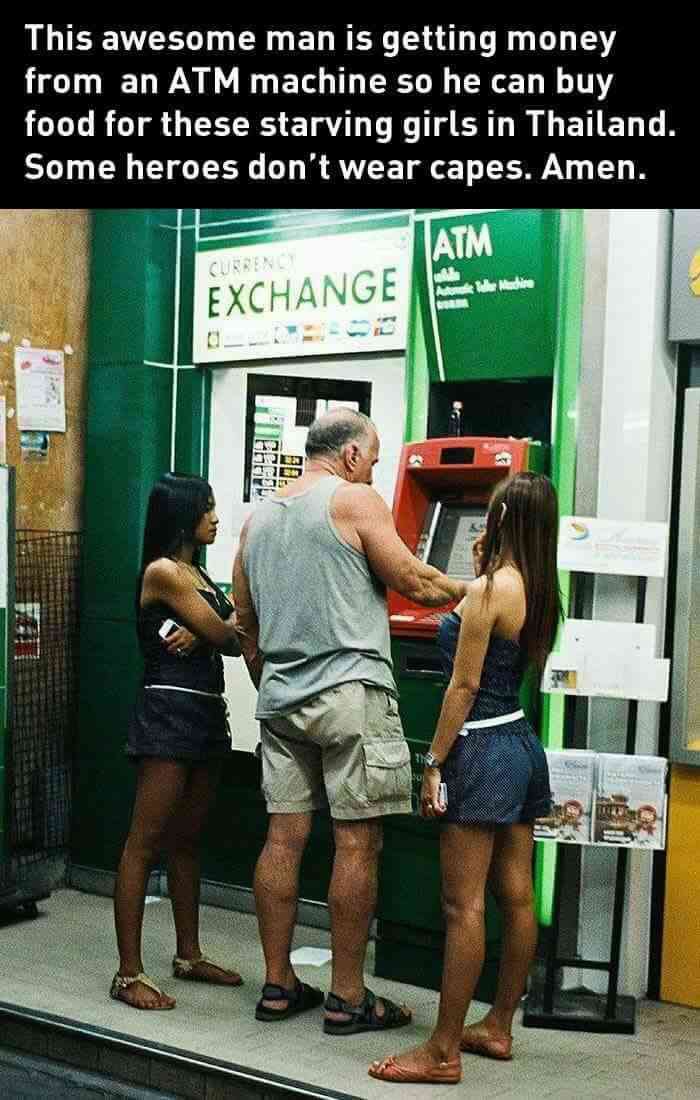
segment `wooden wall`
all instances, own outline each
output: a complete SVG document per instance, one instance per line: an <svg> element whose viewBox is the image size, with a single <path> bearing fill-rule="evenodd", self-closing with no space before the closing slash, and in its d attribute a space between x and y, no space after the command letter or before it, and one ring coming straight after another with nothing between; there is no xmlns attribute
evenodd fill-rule
<svg viewBox="0 0 700 1100"><path fill-rule="evenodd" d="M86 210L0 210L0 396L6 399L7 464L17 468L17 528L71 532L82 529L87 378L87 333L91 219ZM17 423L14 366L14 349L28 339L33 347L61 350L70 345L74 353L65 357L66 379L66 434L51 433L48 459L44 463L23 460Z"/></svg>

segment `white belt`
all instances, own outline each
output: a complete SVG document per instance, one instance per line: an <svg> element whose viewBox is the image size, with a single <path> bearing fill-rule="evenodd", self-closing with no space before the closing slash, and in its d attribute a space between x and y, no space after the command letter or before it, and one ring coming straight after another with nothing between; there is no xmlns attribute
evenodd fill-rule
<svg viewBox="0 0 700 1100"><path fill-rule="evenodd" d="M223 696L218 693L210 693L194 689L190 689L183 687L156 684L154 685L145 685L145 690L160 690L180 692L211 698L221 699L223 702Z"/></svg>
<svg viewBox="0 0 700 1100"><path fill-rule="evenodd" d="M503 725L514 722L525 717L524 710L520 710L488 719L474 721L465 723L460 731L460 736L466 736L469 731L479 729Z"/></svg>

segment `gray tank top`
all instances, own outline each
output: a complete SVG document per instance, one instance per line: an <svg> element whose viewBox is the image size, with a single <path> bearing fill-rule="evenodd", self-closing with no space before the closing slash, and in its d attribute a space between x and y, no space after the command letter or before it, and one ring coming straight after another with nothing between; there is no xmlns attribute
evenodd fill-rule
<svg viewBox="0 0 700 1100"><path fill-rule="evenodd" d="M301 495L269 499L259 506L250 524L243 561L260 627L259 646L265 658L255 715L259 719L291 712L325 690L349 681L361 681L397 695L393 674L385 588L370 571L365 555L344 542L330 516L331 499L343 480L329 475Z"/></svg>

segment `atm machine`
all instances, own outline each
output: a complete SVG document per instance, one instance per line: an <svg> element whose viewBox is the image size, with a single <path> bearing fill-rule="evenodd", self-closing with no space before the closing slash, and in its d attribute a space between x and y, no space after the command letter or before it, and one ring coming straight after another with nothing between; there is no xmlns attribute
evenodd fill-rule
<svg viewBox="0 0 700 1100"><path fill-rule="evenodd" d="M472 545L483 529L490 496L495 486L512 473L528 470L544 472L547 448L533 441L490 437L454 437L433 439L403 446L393 506L394 520L400 536L415 556L456 578L473 580ZM416 817L387 818L380 880L375 970L380 976L434 989L440 987L444 931L439 888L439 824ZM431 742L441 706L445 683L435 641L439 621L452 605L435 610L419 606L391 591L388 598L394 667L403 726L411 753L414 805L417 812L425 752ZM497 970L500 933L497 910L490 903L487 912L487 949L485 966L475 996L481 1000L492 1000ZM522 703L531 714L535 694L532 690Z"/></svg>

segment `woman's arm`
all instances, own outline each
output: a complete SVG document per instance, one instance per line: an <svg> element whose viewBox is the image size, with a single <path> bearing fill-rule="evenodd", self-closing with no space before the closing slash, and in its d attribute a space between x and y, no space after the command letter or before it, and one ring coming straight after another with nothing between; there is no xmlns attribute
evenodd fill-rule
<svg viewBox="0 0 700 1100"><path fill-rule="evenodd" d="M187 655L194 651L202 644L200 639L185 627L181 626L169 633L163 644L170 654ZM222 656L241 657L241 647L237 636L224 646L215 647Z"/></svg>
<svg viewBox="0 0 700 1100"><path fill-rule="evenodd" d="M198 637L219 649L223 649L237 640L234 614L226 620L222 620L173 561L163 558L151 563L145 571L142 590L142 603L164 602L172 609L174 620Z"/></svg>
<svg viewBox="0 0 700 1100"><path fill-rule="evenodd" d="M491 633L497 617L496 599L493 590L487 596L486 579L480 579L471 583L460 606L461 625L452 676L444 696L440 715L432 741L430 751L440 764L444 762L473 706L479 687L484 660ZM421 795L422 806L425 817L444 812L444 808L438 801L440 767L426 768Z"/></svg>

